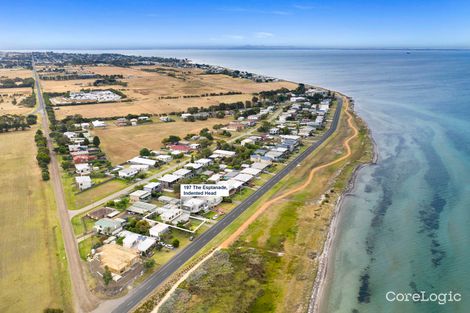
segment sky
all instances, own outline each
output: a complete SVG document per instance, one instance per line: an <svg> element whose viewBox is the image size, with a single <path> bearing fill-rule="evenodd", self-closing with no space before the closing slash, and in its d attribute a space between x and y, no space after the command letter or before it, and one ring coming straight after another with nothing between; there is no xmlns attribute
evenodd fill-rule
<svg viewBox="0 0 470 313"><path fill-rule="evenodd" d="M74 0L52 1L48 0L34 1L15 0L11 1L0 1L0 50L18 49L133 49L171 47L233 47L249 45L260 46L289 46L323 48L470 48L470 1L436 0L409 0L303 1L233 1L177 0L171 1L149 0Z"/></svg>

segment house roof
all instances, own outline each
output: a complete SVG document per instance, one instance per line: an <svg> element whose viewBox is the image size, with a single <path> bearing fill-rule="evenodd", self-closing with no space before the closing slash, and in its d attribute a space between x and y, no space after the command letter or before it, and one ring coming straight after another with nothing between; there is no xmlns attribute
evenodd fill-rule
<svg viewBox="0 0 470 313"><path fill-rule="evenodd" d="M78 176L76 177L75 178L76 182L79 183L85 183L90 182L91 184L91 180L90 176Z"/></svg>
<svg viewBox="0 0 470 313"><path fill-rule="evenodd" d="M155 166L156 162L155 160L138 157L134 157L128 161L128 163L141 164L151 166Z"/></svg>
<svg viewBox="0 0 470 313"><path fill-rule="evenodd" d="M163 182L172 183L180 179L182 177L170 174L167 174L162 177L158 179L159 181Z"/></svg>
<svg viewBox="0 0 470 313"><path fill-rule="evenodd" d="M190 173L191 173L191 170L185 169L181 168L183 169L180 169L172 173L175 176L181 177L185 176Z"/></svg>
<svg viewBox="0 0 470 313"><path fill-rule="evenodd" d="M250 168L246 168L241 171L241 174L247 174L255 176L259 174L261 171L260 169L254 168L248 167Z"/></svg>
<svg viewBox="0 0 470 313"><path fill-rule="evenodd" d="M241 181L241 182L246 183L253 179L253 176L248 174L239 174L233 178L234 180Z"/></svg>

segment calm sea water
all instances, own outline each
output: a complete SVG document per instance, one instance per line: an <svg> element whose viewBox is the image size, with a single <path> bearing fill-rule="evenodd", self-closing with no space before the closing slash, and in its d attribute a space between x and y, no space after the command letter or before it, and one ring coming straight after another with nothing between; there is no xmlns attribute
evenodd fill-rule
<svg viewBox="0 0 470 313"><path fill-rule="evenodd" d="M148 51L123 52L150 55L187 57L196 61L227 66L296 81L304 82L339 90L355 98L357 111L369 124L378 147L379 161L377 165L365 168L360 172L353 195L347 198L343 208L330 269L329 284L323 312L368 312L470 312L470 66L470 51L413 51L408 55L406 51L252 50L172 50ZM462 301L441 305L429 302L409 303L387 302L386 295L387 291L402 292L426 291L438 293L457 292L462 294Z"/></svg>

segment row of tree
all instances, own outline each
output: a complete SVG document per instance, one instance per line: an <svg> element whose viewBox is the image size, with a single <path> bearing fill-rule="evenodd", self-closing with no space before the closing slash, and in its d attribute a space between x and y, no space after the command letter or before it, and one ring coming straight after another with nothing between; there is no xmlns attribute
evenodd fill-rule
<svg viewBox="0 0 470 313"><path fill-rule="evenodd" d="M37 120L37 119L36 115L26 115L28 116L21 115L8 114L4 115L0 115L0 133L11 131L26 130L24 129L30 128L30 125L36 124Z"/></svg>
<svg viewBox="0 0 470 313"><path fill-rule="evenodd" d="M37 130L36 134L35 135L35 141L38 149L36 158L39 166L41 168L42 174L42 179L45 181L49 180L50 178L48 166L51 160L49 152L47 145L47 139L43 134L42 130Z"/></svg>

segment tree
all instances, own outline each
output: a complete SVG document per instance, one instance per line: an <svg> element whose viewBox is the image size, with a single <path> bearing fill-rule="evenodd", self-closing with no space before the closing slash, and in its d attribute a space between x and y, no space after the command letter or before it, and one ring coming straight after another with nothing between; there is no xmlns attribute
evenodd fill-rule
<svg viewBox="0 0 470 313"><path fill-rule="evenodd" d="M178 239L174 239L172 242L172 246L175 248L178 248L180 244L179 240Z"/></svg>
<svg viewBox="0 0 470 313"><path fill-rule="evenodd" d="M147 148L144 148L140 150L140 156L149 156L151 155L151 151Z"/></svg>
<svg viewBox="0 0 470 313"><path fill-rule="evenodd" d="M173 144L177 143L182 139L179 136L171 135L168 137L163 139L162 142L164 144Z"/></svg>
<svg viewBox="0 0 470 313"><path fill-rule="evenodd" d="M144 262L144 266L146 269L150 269L155 266L155 260L153 259L146 259Z"/></svg>
<svg viewBox="0 0 470 313"><path fill-rule="evenodd" d="M112 275L108 267L109 266L105 266L105 270L103 274L103 279L106 286L112 281Z"/></svg>
<svg viewBox="0 0 470 313"><path fill-rule="evenodd" d="M94 144L97 148L100 144L100 140L98 136L94 136L93 139L93 146Z"/></svg>

